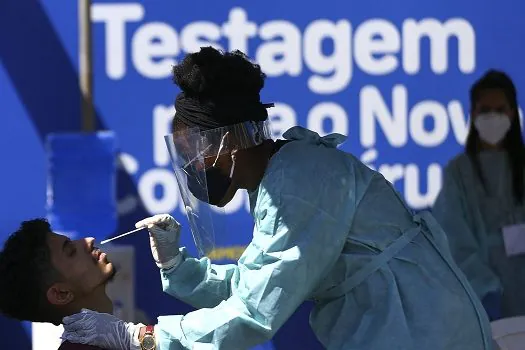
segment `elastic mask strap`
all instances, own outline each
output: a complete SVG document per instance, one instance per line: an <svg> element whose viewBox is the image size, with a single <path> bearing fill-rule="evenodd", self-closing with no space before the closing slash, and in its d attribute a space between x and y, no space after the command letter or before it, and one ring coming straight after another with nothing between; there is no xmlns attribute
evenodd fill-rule
<svg viewBox="0 0 525 350"><path fill-rule="evenodd" d="M228 137L229 132L226 132L224 136L221 138L221 142L217 154L216 158L212 166L215 167L219 157L220 157L221 152L225 147L225 142L227 135Z"/></svg>
<svg viewBox="0 0 525 350"><path fill-rule="evenodd" d="M222 137L218 152L217 151L217 156L212 166L215 167L219 157L220 157L221 152L225 147L225 142L227 135L228 137L229 132L226 132L224 136ZM235 166L235 162L232 156L232 166L230 170L230 174L229 176L230 180L232 178Z"/></svg>

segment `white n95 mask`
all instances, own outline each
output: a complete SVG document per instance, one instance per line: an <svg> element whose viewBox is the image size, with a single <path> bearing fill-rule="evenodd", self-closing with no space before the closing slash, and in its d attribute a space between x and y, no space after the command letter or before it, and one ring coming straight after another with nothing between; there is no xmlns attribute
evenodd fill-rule
<svg viewBox="0 0 525 350"><path fill-rule="evenodd" d="M505 114L501 113L484 113L486 114L481 114L476 117L474 124L478 132L481 139L487 143L491 145L495 145L499 143L505 136L509 130L511 126L511 122L509 117Z"/></svg>

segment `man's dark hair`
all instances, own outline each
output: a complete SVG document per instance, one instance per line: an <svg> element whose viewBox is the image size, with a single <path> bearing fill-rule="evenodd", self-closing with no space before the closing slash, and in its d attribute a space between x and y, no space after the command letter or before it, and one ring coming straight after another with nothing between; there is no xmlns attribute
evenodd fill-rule
<svg viewBox="0 0 525 350"><path fill-rule="evenodd" d="M22 223L19 229L10 236L5 243L3 249L0 253L0 313L14 319L38 322L51 322L56 324L60 323L60 319L53 307L48 301L46 296L48 288L60 279L60 274L54 267L51 260L51 254L48 244L48 235L51 231L50 224L44 219L35 219Z"/></svg>

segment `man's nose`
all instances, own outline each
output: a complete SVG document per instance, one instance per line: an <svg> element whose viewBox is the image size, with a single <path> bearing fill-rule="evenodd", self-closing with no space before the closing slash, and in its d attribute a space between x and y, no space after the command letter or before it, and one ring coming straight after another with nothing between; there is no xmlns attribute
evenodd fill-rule
<svg viewBox="0 0 525 350"><path fill-rule="evenodd" d="M95 241L95 238L91 237L87 237L83 240L85 241L85 245L88 251L94 250L93 249Z"/></svg>

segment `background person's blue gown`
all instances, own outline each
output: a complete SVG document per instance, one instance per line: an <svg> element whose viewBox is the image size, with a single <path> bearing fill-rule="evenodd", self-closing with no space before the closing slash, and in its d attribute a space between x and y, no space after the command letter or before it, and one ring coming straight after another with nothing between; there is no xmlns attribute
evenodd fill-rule
<svg viewBox="0 0 525 350"><path fill-rule="evenodd" d="M273 156L258 190L251 194L251 210L255 223L252 241L236 265L214 265L206 258L199 260L189 257L183 248L184 262L175 269L161 272L164 291L200 309L184 316L159 317L156 334L160 341L160 350L183 349L246 349L270 339L305 299L315 299L316 305L309 321L320 342L328 349L419 350L478 350L491 348L490 331L487 318L478 299L451 258L444 233L431 217L413 216L397 193L380 174L372 171L351 155L334 149L343 136L334 134L323 138L308 130L297 127L286 132L284 138L298 140L285 145ZM431 232L425 229L425 219L432 228Z"/></svg>
<svg viewBox="0 0 525 350"><path fill-rule="evenodd" d="M454 257L480 298L486 301L487 312L496 315L499 302L497 296L502 291L501 306L501 317L525 315L525 255L507 258L501 229L507 225L525 223L525 207L514 203L510 163L505 153L501 151L487 151L479 154L480 163L486 186L486 192L467 154L462 154L451 161L445 169L443 187L435 203L433 211L434 215L448 235L451 248Z"/></svg>

